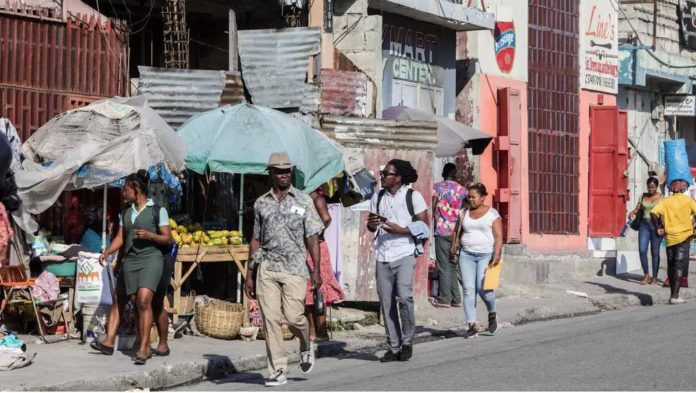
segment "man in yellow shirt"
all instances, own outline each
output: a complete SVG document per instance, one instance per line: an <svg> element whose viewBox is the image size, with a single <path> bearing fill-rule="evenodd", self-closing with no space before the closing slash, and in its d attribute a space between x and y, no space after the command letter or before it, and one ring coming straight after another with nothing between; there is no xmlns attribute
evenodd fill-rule
<svg viewBox="0 0 696 393"><path fill-rule="evenodd" d="M696 215L696 201L683 193L688 189L688 184L682 180L671 181L669 188L673 194L659 202L651 211L651 218L656 228L659 236L666 236L668 273L671 294L670 299L670 304L678 304L686 302L679 295L682 278L689 270L689 256L690 242L694 232L692 216Z"/></svg>

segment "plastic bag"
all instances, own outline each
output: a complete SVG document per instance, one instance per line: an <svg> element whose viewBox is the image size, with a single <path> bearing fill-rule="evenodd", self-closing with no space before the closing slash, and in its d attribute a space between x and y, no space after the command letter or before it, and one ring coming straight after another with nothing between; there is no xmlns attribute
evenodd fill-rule
<svg viewBox="0 0 696 393"><path fill-rule="evenodd" d="M48 253L48 242L45 237L41 233L33 238L32 247L33 255L37 257L45 255Z"/></svg>
<svg viewBox="0 0 696 393"><path fill-rule="evenodd" d="M690 170L684 139L678 139L676 140L664 141L665 159L667 174L667 187L675 180L682 180L691 185L693 181Z"/></svg>

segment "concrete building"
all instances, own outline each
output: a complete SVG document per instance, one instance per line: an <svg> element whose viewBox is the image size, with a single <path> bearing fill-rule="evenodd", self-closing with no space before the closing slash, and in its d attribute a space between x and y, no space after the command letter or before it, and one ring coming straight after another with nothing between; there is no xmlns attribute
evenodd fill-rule
<svg viewBox="0 0 696 393"><path fill-rule="evenodd" d="M696 142L695 111L689 102L693 102L693 81L696 76L696 48L694 44L692 12L696 3L691 1L669 0L650 1L622 1L619 8L619 34L621 63L617 103L627 114L629 148L631 153L628 175L628 191L627 210L633 209L641 195L646 189L646 183L650 170L660 174L664 171L663 141L672 139L685 138L688 145ZM618 241L616 247L636 269L639 265L637 251L637 233L631 231L628 237Z"/></svg>

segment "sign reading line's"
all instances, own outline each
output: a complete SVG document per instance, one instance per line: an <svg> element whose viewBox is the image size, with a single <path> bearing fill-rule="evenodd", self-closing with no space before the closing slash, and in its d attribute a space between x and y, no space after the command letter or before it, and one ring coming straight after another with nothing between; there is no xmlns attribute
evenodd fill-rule
<svg viewBox="0 0 696 393"><path fill-rule="evenodd" d="M618 11L614 7L611 1L605 0L580 0L580 51L579 55L580 71L580 87L584 89L614 94L618 93L619 52L618 43Z"/></svg>

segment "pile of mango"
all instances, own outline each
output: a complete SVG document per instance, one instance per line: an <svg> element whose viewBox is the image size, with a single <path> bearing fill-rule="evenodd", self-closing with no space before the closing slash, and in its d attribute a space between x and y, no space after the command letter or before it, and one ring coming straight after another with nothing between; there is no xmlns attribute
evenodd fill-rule
<svg viewBox="0 0 696 393"><path fill-rule="evenodd" d="M180 225L174 220L170 218L169 224L173 238L180 248L187 248L201 246L225 246L229 245L238 246L242 245L242 234L240 231L220 230L204 230L198 222L188 226L184 225Z"/></svg>

